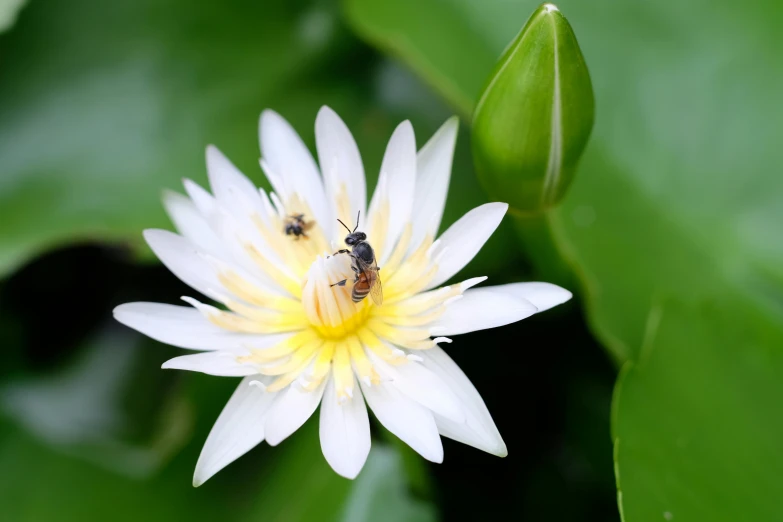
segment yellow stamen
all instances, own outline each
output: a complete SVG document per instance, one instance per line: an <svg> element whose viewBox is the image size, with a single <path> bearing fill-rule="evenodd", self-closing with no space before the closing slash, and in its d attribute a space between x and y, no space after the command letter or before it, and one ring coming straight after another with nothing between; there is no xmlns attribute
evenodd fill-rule
<svg viewBox="0 0 783 522"><path fill-rule="evenodd" d="M362 379L368 384L376 384L380 383L380 379L366 355L361 344L356 336L351 336L347 341L349 353L360 377Z"/></svg>
<svg viewBox="0 0 783 522"><path fill-rule="evenodd" d="M218 274L218 279L229 292L250 304L265 308L281 311L301 311L301 303L293 299L267 292L256 286L232 271L229 271Z"/></svg>
<svg viewBox="0 0 783 522"><path fill-rule="evenodd" d="M225 304L229 309L252 321L260 324L273 325L281 327L290 327L293 329L300 329L308 326L308 321L306 316L301 308L296 312L291 312L285 313L268 310L245 305L236 301L226 301Z"/></svg>
<svg viewBox="0 0 783 522"><path fill-rule="evenodd" d="M335 351L333 359L333 376L335 380L335 387L337 392L338 400L344 400L348 397L352 397L353 393L353 378L348 350L344 342L335 345Z"/></svg>
<svg viewBox="0 0 783 522"><path fill-rule="evenodd" d="M408 296L414 295L413 287L424 289L437 271L437 265L432 264L428 257L428 252L432 244L432 239L428 235L419 246L385 281L385 302L390 303Z"/></svg>
<svg viewBox="0 0 783 522"><path fill-rule="evenodd" d="M335 350L335 342L325 342L318 355L314 364L313 372L309 377L310 383L303 388L307 391L312 391L317 388L329 372L331 368L331 363Z"/></svg>
<svg viewBox="0 0 783 522"><path fill-rule="evenodd" d="M385 251L387 234L389 222L389 208L388 197L382 196L380 205L371 216L371 221L367 231L368 237L372 239L372 244L377 257L382 258Z"/></svg>
<svg viewBox="0 0 783 522"><path fill-rule="evenodd" d="M266 375L281 375L295 370L301 367L305 362L309 362L316 352L323 344L322 339L315 339L298 348L290 357L288 361L277 366L263 368L259 368L259 373Z"/></svg>
<svg viewBox="0 0 783 522"><path fill-rule="evenodd" d="M309 329L293 335L271 347L262 349L254 349L250 347L252 355L240 358L240 362L248 362L267 363L289 355L305 344L313 341L318 338L317 334L313 330Z"/></svg>
<svg viewBox="0 0 783 522"><path fill-rule="evenodd" d="M400 354L396 354L368 328L363 328L357 332L357 333L363 345L365 346L385 361L392 364L401 364L407 362L405 358Z"/></svg>
<svg viewBox="0 0 783 522"><path fill-rule="evenodd" d="M252 244L245 244L246 250L257 265L271 277L282 285L285 290L295 297L301 298L301 286L299 282L295 280L292 276L280 270L272 263Z"/></svg>
<svg viewBox="0 0 783 522"><path fill-rule="evenodd" d="M295 324L288 324L284 321L276 321L265 323L260 323L234 313L226 312L216 309L206 314L206 317L214 324L222 328L233 331L247 333L263 334L280 333L301 329L301 325Z"/></svg>
<svg viewBox="0 0 783 522"><path fill-rule="evenodd" d="M384 262L383 270L383 274L394 274L398 269L404 257L407 252L412 234L412 227L411 223L407 223L389 259Z"/></svg>
<svg viewBox="0 0 783 522"><path fill-rule="evenodd" d="M289 385L301 375L304 370L308 367L312 359L310 356L310 359L306 360L298 367L275 380L275 381L265 389L269 392L277 392Z"/></svg>

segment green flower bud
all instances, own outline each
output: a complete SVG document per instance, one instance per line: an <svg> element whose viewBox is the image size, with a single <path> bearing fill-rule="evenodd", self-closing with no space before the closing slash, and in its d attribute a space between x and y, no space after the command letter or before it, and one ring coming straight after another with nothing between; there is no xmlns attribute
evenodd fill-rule
<svg viewBox="0 0 783 522"><path fill-rule="evenodd" d="M588 71L575 36L568 21L553 4L543 4L534 13L500 59L489 79L475 110L472 137L474 161L480 181L491 197L507 202L520 213L534 214L551 207L562 199L574 175L578 160L586 145L594 121L594 98Z"/></svg>

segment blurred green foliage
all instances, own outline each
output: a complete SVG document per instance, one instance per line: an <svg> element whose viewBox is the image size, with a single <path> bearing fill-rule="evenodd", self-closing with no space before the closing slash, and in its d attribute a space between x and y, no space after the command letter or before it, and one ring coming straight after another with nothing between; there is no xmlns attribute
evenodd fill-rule
<svg viewBox="0 0 783 522"><path fill-rule="evenodd" d="M338 478L321 457L316 424L311 423L278 450L264 449L272 461L260 473L246 474L233 480L231 487L193 489L191 485L191 466L172 466L151 480L142 481L103 470L63 455L44 446L17 430L9 429L0 440L0 464L4 470L18 470L0 477L0 502L5 520L17 522L107 520L119 522L145 520L162 522L187 518L194 521L222 519L246 522L266 521L335 520L350 522L361 520L409 520L413 522L428 522L435 519L432 507L414 499L404 490L404 476L399 455L387 446L375 446L368 460L367 471L353 482Z"/></svg>
<svg viewBox="0 0 783 522"><path fill-rule="evenodd" d="M779 469L783 453L780 443L783 432L783 420L779 414L783 368L783 335L768 320L750 312L716 300L704 303L663 302L655 305L649 318L647 335L637 363L628 365L617 386L613 408L613 426L620 504L626 521L664 520L747 521L776 520L781 518Z"/></svg>

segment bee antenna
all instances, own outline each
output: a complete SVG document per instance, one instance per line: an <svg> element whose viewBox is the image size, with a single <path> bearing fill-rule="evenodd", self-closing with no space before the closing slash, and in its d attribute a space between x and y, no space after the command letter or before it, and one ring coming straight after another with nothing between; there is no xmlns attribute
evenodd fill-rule
<svg viewBox="0 0 783 522"><path fill-rule="evenodd" d="M338 218L337 221L348 230L349 233L352 233L350 228L347 226Z"/></svg>
<svg viewBox="0 0 783 522"><path fill-rule="evenodd" d="M352 233L356 231L358 228L359 224L360 210L357 213L356 225Z"/></svg>

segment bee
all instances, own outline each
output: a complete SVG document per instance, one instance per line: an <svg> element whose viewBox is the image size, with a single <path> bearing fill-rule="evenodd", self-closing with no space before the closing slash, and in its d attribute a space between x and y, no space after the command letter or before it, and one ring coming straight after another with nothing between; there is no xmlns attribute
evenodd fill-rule
<svg viewBox="0 0 783 522"><path fill-rule="evenodd" d="M366 233L357 230L359 221L359 214L357 214L356 227L352 230L338 218L338 222L348 230L348 234L345 238L345 243L353 249L343 249L338 251L333 255L346 254L351 257L351 268L355 274L354 284L352 290L352 300L356 303L361 302L369 293L375 305L381 305L383 301L382 287L378 267L373 248L366 240ZM345 286L347 279L345 279L330 286Z"/></svg>
<svg viewBox="0 0 783 522"><path fill-rule="evenodd" d="M289 215L286 219L284 230L286 235L294 235L294 239L298 240L301 236L308 240L309 236L305 233L314 226L314 221L305 221L304 214L297 214L295 215Z"/></svg>

